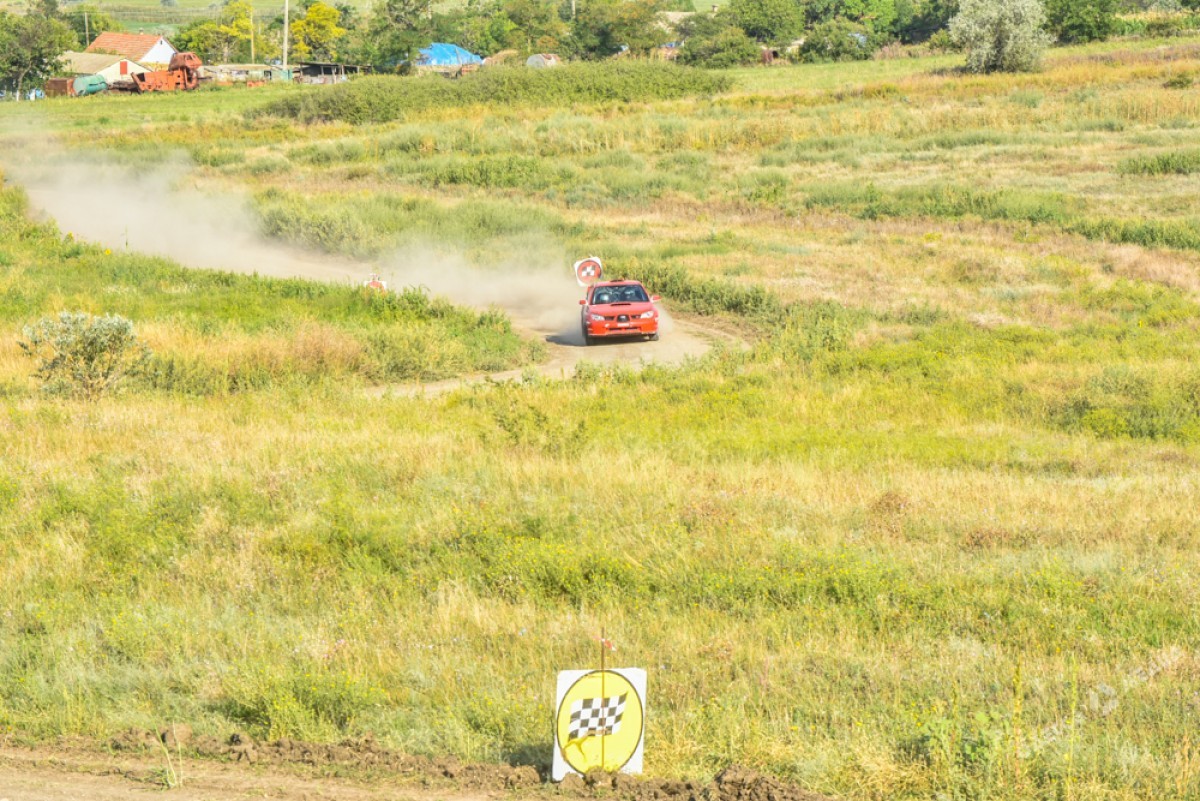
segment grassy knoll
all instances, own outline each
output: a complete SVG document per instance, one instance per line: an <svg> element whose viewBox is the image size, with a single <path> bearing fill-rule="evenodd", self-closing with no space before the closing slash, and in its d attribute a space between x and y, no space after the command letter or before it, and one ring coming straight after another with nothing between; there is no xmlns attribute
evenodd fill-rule
<svg viewBox="0 0 1200 801"><path fill-rule="evenodd" d="M332 252L372 255L432 241L477 261L518 262L536 239L605 256L614 269L644 277L673 304L747 333L749 344L676 369L584 369L574 380L467 389L433 400L364 397L362 369L304 361L303 382L269 379L235 392L186 393L149 385L89 406L37 397L14 343L19 323L61 306L130 313L169 352L209 359L228 331L250 351L297 348L306 324L369 345L379 325L399 336L428 325L438 346L462 348L467 360L524 352L499 323L408 295L397 319L380 320L355 292L250 281L279 302L225 303L224 278L125 256L115 272L102 254L20 221L18 195L6 191L0 384L0 725L40 738L182 719L208 730L332 740L369 731L400 749L492 760L545 760L554 670L588 663L601 624L618 640L620 661L651 670L647 768L658 775L697 775L743 761L845 798L1188 799L1200 793L1193 729L1200 706L1194 507L1200 476L1200 251L1193 242L1200 211L1188 154L1200 149L1200 102L1171 77L1200 70L1200 40L1176 39L1054 51L1041 74L967 77L940 59L736 72L734 88L715 97L511 109L503 104L420 110L388 123L308 125L273 115L246 119L251 93L47 102L37 112L68 146L92 146L129 165L187 151L200 187L248 191L266 234Z"/></svg>

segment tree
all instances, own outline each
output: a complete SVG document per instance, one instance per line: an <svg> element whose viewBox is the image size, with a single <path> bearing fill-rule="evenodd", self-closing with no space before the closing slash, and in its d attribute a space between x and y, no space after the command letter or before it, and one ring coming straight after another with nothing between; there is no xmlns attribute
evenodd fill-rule
<svg viewBox="0 0 1200 801"><path fill-rule="evenodd" d="M257 49L252 45L255 34L252 17L253 10L249 0L234 0L225 5L217 24L217 31L225 38L221 43L223 54L222 61L229 61L236 53L239 61L250 61L250 55Z"/></svg>
<svg viewBox="0 0 1200 801"><path fill-rule="evenodd" d="M962 0L959 12L950 23L950 32L955 42L967 52L967 69L973 72L1028 71L1038 68L1043 50L1050 44L1052 38L1044 29L1046 22L1045 10L1041 0Z"/></svg>
<svg viewBox="0 0 1200 801"><path fill-rule="evenodd" d="M308 60L314 58L333 60L336 56L336 44L348 33L345 28L339 27L340 13L338 9L317 0L306 8L305 17L291 24L292 51L299 60Z"/></svg>
<svg viewBox="0 0 1200 801"><path fill-rule="evenodd" d="M18 342L22 351L38 363L35 374L42 382L43 390L49 393L76 396L92 401L118 386L126 377L140 372L150 360L150 350L137 338L132 321L116 315L97 317L82 312L74 313L63 311L56 318L44 318L23 330L24 340Z"/></svg>
<svg viewBox="0 0 1200 801"><path fill-rule="evenodd" d="M375 6L368 25L360 33L355 50L356 61L399 70L408 70L416 59L420 48L428 46L432 41L431 0L384 0Z"/></svg>
<svg viewBox="0 0 1200 801"><path fill-rule="evenodd" d="M180 29L172 39L174 45L184 52L194 52L205 62L226 60L231 47L228 38L220 29L219 23L209 20L197 20Z"/></svg>
<svg viewBox="0 0 1200 801"><path fill-rule="evenodd" d="M905 42L922 42L928 40L935 34L946 29L950 20L958 13L958 0L915 0L911 10L911 15L898 21L898 33Z"/></svg>
<svg viewBox="0 0 1200 801"><path fill-rule="evenodd" d="M30 13L19 17L0 10L0 81L15 90L19 99L26 83L40 83L60 69L61 65L60 55L78 44L74 34L64 22L38 13Z"/></svg>
<svg viewBox="0 0 1200 801"><path fill-rule="evenodd" d="M863 26L842 18L836 18L817 25L808 33L800 50L801 59L811 62L863 60L869 58L873 51L870 32Z"/></svg>
<svg viewBox="0 0 1200 801"><path fill-rule="evenodd" d="M63 17L85 48L99 33L109 31L120 31L124 30L123 26L107 12L100 9L96 6L86 4L71 7Z"/></svg>
<svg viewBox="0 0 1200 801"><path fill-rule="evenodd" d="M566 21L560 13L560 4L552 0L502 0L501 5L504 15L515 25L516 31L510 46L523 51L534 52L556 52L561 48L561 44L569 37L570 30Z"/></svg>
<svg viewBox="0 0 1200 801"><path fill-rule="evenodd" d="M493 0L468 0L467 5L434 14L433 35L435 40L455 43L473 52L488 55L507 49L519 49L524 37L517 25L508 15L502 4Z"/></svg>
<svg viewBox="0 0 1200 801"><path fill-rule="evenodd" d="M738 26L748 35L760 41L781 43L790 42L800 36L804 29L804 15L798 0L732 0L729 6L729 10Z"/></svg>
<svg viewBox="0 0 1200 801"><path fill-rule="evenodd" d="M659 22L661 8L659 0L589 0L580 8L572 26L571 41L575 53L584 58L605 58L627 49L634 54L644 54L664 43L669 35Z"/></svg>
<svg viewBox="0 0 1200 801"><path fill-rule="evenodd" d="M894 38L899 14L896 0L809 0L805 7L809 24L813 28L839 20L860 25L867 33L873 44L881 44ZM911 10L905 13L911 15Z"/></svg>
<svg viewBox="0 0 1200 801"><path fill-rule="evenodd" d="M1078 0L1048 0L1046 11L1050 30L1061 42L1086 42L1107 39L1115 31L1118 0L1089 0L1085 3Z"/></svg>
<svg viewBox="0 0 1200 801"><path fill-rule="evenodd" d="M682 63L715 68L724 68L753 63L761 58L761 47L739 27L727 10L714 14L697 14L686 19L678 26L678 36L683 42L679 58Z"/></svg>

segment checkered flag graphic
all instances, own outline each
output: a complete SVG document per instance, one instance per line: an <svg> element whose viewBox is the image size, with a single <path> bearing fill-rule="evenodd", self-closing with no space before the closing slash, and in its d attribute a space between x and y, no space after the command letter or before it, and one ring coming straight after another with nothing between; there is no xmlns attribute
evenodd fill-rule
<svg viewBox="0 0 1200 801"><path fill-rule="evenodd" d="M576 740L586 736L613 735L619 731L627 697L626 693L616 697L604 698L581 699L573 703L570 712L570 726L567 740Z"/></svg>

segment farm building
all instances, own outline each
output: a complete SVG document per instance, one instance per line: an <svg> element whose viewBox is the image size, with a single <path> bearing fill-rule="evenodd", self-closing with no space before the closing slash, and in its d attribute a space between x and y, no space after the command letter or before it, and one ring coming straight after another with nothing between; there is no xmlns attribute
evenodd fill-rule
<svg viewBox="0 0 1200 801"><path fill-rule="evenodd" d="M139 34L103 32L86 49L86 53L99 53L114 54L144 65L164 66L170 63L171 58L177 51L164 37L154 34Z"/></svg>
<svg viewBox="0 0 1200 801"><path fill-rule="evenodd" d="M302 62L295 68L298 73L298 81L307 84L328 84L345 82L352 75L358 75L370 71L367 67L362 66L328 62Z"/></svg>
<svg viewBox="0 0 1200 801"><path fill-rule="evenodd" d="M206 65L200 68L201 77L212 81L218 84L244 84L251 87L262 85L269 82L290 82L293 78L293 69L261 64L223 64L221 65Z"/></svg>
<svg viewBox="0 0 1200 801"><path fill-rule="evenodd" d="M108 85L132 80L129 76L146 72L147 68L125 57L101 53L73 52L65 52L62 57L65 73L76 76L99 75L103 77Z"/></svg>

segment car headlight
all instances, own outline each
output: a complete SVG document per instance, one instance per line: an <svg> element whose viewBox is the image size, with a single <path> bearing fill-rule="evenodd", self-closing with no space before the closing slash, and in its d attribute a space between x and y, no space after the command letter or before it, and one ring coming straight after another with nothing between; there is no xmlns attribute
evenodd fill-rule
<svg viewBox="0 0 1200 801"><path fill-rule="evenodd" d="M655 311L649 310L639 315L639 319L650 319L655 317L656 315Z"/></svg>
<svg viewBox="0 0 1200 801"><path fill-rule="evenodd" d="M600 322L604 322L604 317L600 315L594 314L589 315L591 321Z"/></svg>

